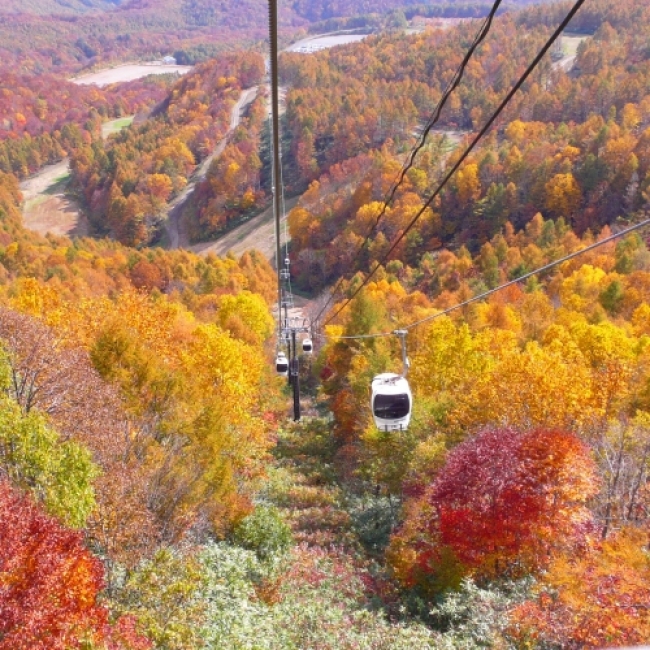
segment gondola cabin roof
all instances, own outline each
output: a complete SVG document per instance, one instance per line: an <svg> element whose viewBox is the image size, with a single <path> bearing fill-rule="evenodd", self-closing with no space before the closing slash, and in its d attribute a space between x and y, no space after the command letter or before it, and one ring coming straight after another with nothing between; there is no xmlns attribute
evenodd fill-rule
<svg viewBox="0 0 650 650"><path fill-rule="evenodd" d="M409 387L408 381L400 375L393 373L384 373L374 376L372 383L373 391L380 390L384 394L399 394L404 392L405 388L408 389Z"/></svg>

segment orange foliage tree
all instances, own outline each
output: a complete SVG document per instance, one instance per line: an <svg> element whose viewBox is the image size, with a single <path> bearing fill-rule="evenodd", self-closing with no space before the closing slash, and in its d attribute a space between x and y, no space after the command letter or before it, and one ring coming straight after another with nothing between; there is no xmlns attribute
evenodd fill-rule
<svg viewBox="0 0 650 650"><path fill-rule="evenodd" d="M511 633L516 639L567 647L605 647L642 644L650 638L650 561L647 551L648 535L638 530L625 529L607 540L586 548L582 553L570 555L564 554L555 559L542 581L542 589L537 599L529 601L518 607L511 613Z"/></svg>

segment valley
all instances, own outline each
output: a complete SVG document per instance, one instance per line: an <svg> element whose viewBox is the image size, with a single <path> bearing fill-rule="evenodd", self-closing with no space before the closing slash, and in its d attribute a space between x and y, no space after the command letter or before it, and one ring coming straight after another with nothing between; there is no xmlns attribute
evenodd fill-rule
<svg viewBox="0 0 650 650"><path fill-rule="evenodd" d="M46 167L38 173L22 182L19 187L23 195L23 223L26 228L42 235L50 233L60 236L84 237L90 234L89 225L78 204L71 195L69 186L70 176L70 161L66 158L60 162ZM105 122L102 126L102 137L107 138L132 124L133 116Z"/></svg>

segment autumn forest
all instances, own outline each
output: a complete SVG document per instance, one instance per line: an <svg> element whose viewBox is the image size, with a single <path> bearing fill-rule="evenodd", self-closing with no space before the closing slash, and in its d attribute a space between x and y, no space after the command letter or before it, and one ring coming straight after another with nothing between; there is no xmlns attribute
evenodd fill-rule
<svg viewBox="0 0 650 650"><path fill-rule="evenodd" d="M504 0L476 52L461 64L493 2L288 0L279 6L280 179L272 171L267 2L203 0L7 0L0 13L0 650L361 650L452 649L572 650L649 644L650 640L650 228L637 226L650 217L650 4L631 0L588 0L469 155L465 151L571 8L574 2ZM273 192L282 193L282 253L290 270L294 314L309 325L314 351L298 354L301 419L292 419L292 388L276 369L276 354L287 346L278 332L278 273L272 222ZM377 428L368 393L375 375L404 372L397 330L406 327L412 411L408 429ZM463 76L455 92L445 94L459 69Z"/></svg>

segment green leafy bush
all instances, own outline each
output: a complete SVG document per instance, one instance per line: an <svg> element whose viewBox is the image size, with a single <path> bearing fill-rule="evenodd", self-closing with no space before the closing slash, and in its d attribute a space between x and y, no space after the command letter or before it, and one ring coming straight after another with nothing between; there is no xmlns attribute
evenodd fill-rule
<svg viewBox="0 0 650 650"><path fill-rule="evenodd" d="M253 512L242 520L233 532L233 541L238 545L244 548L255 552L258 558L263 561L271 560L287 551L292 542L292 536L290 528L285 522L277 508L270 505L258 505Z"/></svg>
<svg viewBox="0 0 650 650"><path fill-rule="evenodd" d="M59 435L48 423L45 417L34 410L24 415L17 403L5 396L0 396L0 466L15 484L29 491L43 503L48 513L57 517L69 527L83 528L88 517L95 507L95 496L92 484L93 479L100 473L92 461L90 452L81 445L72 441L62 442Z"/></svg>

